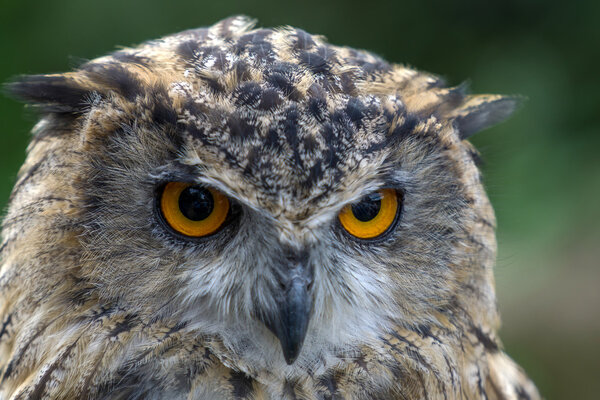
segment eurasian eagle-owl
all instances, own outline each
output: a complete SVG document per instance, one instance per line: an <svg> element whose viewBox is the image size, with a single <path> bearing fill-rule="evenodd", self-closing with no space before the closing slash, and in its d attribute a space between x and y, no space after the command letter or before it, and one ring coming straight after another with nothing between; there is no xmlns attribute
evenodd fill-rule
<svg viewBox="0 0 600 400"><path fill-rule="evenodd" d="M252 30L252 21L236 16L206 29L189 30L87 62L71 73L20 77L8 89L41 112L4 219L0 284L0 396L5 399L69 398L258 399L495 399L538 398L537 391L518 366L502 352L496 335L498 323L492 270L495 256L495 220L476 165L477 154L465 138L506 118L515 109L516 98L493 95L470 96L462 87L446 87L440 78L387 62L368 52L327 44L324 39L294 28Z"/></svg>

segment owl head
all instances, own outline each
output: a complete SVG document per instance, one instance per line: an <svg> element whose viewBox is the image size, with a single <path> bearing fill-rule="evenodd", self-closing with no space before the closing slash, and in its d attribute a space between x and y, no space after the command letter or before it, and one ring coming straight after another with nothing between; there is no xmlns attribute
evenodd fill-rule
<svg viewBox="0 0 600 400"><path fill-rule="evenodd" d="M419 329L453 322L493 327L497 326L492 270L495 255L494 216L476 168L477 154L466 138L504 119L515 109L517 98L492 95L469 96L463 86L448 88L440 78L390 63L368 52L330 45L321 38L293 28L252 30L252 20L235 16L206 29L189 30L87 62L71 73L23 77L9 85L12 92L40 111L28 158L14 191L3 234L13 248L26 249L13 254L15 265L27 255L28 266L17 274L57 312L81 303L127 311L131 324L162 320L174 321L181 330L221 338L226 358L273 367L305 363L375 341L393 325ZM28 219L14 219L25 210Z"/></svg>

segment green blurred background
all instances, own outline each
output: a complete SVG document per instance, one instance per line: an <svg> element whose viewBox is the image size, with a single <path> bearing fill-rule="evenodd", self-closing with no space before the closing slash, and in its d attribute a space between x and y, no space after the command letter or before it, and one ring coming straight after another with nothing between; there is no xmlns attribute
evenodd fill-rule
<svg viewBox="0 0 600 400"><path fill-rule="evenodd" d="M499 257L496 272L499 302L504 323L501 334L507 351L527 370L547 399L598 399L600 391L600 121L600 83L598 67L600 60L600 1L549 2L544 0L462 1L299 1L126 1L122 0L86 1L44 1L0 0L0 81L5 82L15 75L67 71L85 59L97 57L115 49L115 45L130 45L184 29L205 26L231 14L244 14L257 18L261 26L293 25L325 36L333 43L371 50L392 61L443 75L451 85L470 81L472 91L526 95L528 102L511 120L472 139L483 154L486 184L498 218ZM4 209L18 169L25 156L25 148L35 117L18 103L5 97L0 97L0 206Z"/></svg>

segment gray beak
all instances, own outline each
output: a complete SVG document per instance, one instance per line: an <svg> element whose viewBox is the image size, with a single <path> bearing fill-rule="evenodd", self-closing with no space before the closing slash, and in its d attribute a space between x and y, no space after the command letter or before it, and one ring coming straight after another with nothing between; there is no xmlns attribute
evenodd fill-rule
<svg viewBox="0 0 600 400"><path fill-rule="evenodd" d="M300 352L305 338L312 308L312 299L310 292L313 280L312 268L307 267L306 260L298 260L298 257L287 257L292 262L281 273L279 280L280 286L275 297L278 310L270 315L264 315L262 321L271 332L279 339L284 357L288 365L293 364Z"/></svg>

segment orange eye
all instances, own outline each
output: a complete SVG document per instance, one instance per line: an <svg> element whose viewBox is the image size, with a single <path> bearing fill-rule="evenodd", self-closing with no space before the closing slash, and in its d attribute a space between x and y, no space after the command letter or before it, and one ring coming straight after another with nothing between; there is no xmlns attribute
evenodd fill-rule
<svg viewBox="0 0 600 400"><path fill-rule="evenodd" d="M180 182L169 182L163 190L160 201L160 206L162 214L167 223L177 232L190 237L203 237L216 232L223 224L227 218L230 208L229 200L225 195L214 189L198 185Z"/></svg>
<svg viewBox="0 0 600 400"><path fill-rule="evenodd" d="M397 192L392 189L383 189L366 196L356 203L345 206L339 214L339 220L343 227L352 235L361 239L370 239L378 237L387 231L393 224L397 217L401 200Z"/></svg>

